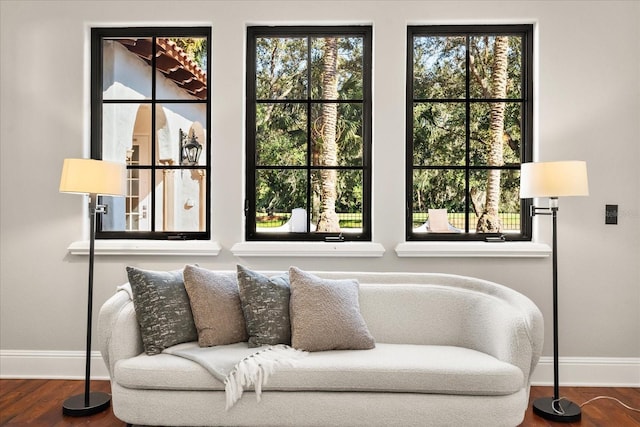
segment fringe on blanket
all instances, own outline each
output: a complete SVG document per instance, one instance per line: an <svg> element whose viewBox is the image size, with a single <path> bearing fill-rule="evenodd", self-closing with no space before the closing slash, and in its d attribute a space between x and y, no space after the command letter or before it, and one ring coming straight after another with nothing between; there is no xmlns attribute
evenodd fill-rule
<svg viewBox="0 0 640 427"><path fill-rule="evenodd" d="M226 406L227 411L242 397L245 387L253 385L257 400L259 403L261 399L262 387L266 384L268 379L274 372L277 366L287 365L291 366L295 360L307 355L308 353L304 351L297 350L287 345L282 344L278 344L259 351L251 355L246 357L235 366L225 380Z"/></svg>

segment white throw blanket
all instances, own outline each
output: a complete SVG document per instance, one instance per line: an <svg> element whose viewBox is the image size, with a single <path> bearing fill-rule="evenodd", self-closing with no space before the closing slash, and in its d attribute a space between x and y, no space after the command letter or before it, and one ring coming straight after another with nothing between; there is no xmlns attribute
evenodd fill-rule
<svg viewBox="0 0 640 427"><path fill-rule="evenodd" d="M210 347L199 347L197 343L186 343L177 345L164 350L163 352L191 360L199 364L209 371L214 377L225 384L226 402L226 410L228 410L242 397L245 387L253 386L256 394L257 402L261 399L262 388L267 382L269 376L273 374L277 366L286 365L291 366L296 359L306 356L307 352L297 350L287 345L281 344L270 346L264 346L256 348L249 348L247 342Z"/></svg>

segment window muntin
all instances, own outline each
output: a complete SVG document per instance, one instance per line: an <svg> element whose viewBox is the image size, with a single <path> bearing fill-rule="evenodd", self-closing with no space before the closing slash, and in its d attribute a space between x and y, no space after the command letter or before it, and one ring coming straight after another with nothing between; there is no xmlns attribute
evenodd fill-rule
<svg viewBox="0 0 640 427"><path fill-rule="evenodd" d="M532 64L533 29L531 25L502 25L498 26L409 26L408 31L407 60L407 213L406 240L484 240L487 236L501 234L508 240L531 240L531 219L527 213L530 201L519 199L519 171L521 163L532 160ZM430 228L429 209L440 209L431 213L444 215L442 209L446 209L447 230L435 231Z"/></svg>
<svg viewBox="0 0 640 427"><path fill-rule="evenodd" d="M370 26L351 27L249 27L247 61L247 141L246 240L322 240L336 236L345 240L371 240L371 37L372 31Z"/></svg>
<svg viewBox="0 0 640 427"><path fill-rule="evenodd" d="M127 193L124 198L103 197L103 203L109 205L107 213L98 218L96 238L149 239L210 239L210 142L209 121L211 105L208 87L211 29L207 27L92 28L92 116L91 154L93 158L123 162L127 164ZM183 146L194 142L193 153L199 155L196 162L182 156Z"/></svg>

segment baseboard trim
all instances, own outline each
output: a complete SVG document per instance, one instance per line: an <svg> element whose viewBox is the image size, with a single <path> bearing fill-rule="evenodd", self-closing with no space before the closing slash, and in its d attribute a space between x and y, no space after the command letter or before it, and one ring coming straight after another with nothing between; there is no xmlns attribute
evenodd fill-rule
<svg viewBox="0 0 640 427"><path fill-rule="evenodd" d="M49 351L27 350L0 350L0 378L6 379L10 378L39 379L85 379L85 351ZM109 379L108 371L99 351L92 351L91 356L91 378L103 380Z"/></svg>
<svg viewBox="0 0 640 427"><path fill-rule="evenodd" d="M589 357L559 357L559 381L561 385L569 386L616 387L640 387L640 358L611 358ZM539 362L532 376L532 385L541 386L553 385L553 357L542 357Z"/></svg>
<svg viewBox="0 0 640 427"><path fill-rule="evenodd" d="M48 351L26 350L0 350L0 378L84 379L85 366L85 351ZM633 387L640 387L640 358L563 357L559 359L560 369L559 373L561 385L572 386ZM538 386L553 385L553 357L542 357L532 376L532 384ZM105 380L109 378L108 372L99 352L95 351L91 353L91 378Z"/></svg>

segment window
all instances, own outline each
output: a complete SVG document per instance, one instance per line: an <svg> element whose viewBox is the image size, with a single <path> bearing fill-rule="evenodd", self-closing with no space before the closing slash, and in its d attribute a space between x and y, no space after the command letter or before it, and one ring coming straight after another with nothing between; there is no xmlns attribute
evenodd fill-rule
<svg viewBox="0 0 640 427"><path fill-rule="evenodd" d="M210 233L210 133L208 128L211 106L208 87L211 29L206 27L171 28L92 28L91 44L91 153L93 158L127 163L127 193L125 197L101 197L108 206L107 214L98 216L96 238L149 239L210 239Z"/></svg>
<svg viewBox="0 0 640 427"><path fill-rule="evenodd" d="M249 27L247 59L247 110L246 240L371 240L371 26L350 27Z"/></svg>
<svg viewBox="0 0 640 427"><path fill-rule="evenodd" d="M408 31L407 68L406 183L407 216L406 227L407 240L483 240L490 236L503 236L507 240L531 240L531 220L527 212L530 202L519 199L519 172L521 163L532 160L532 65L533 27L529 25L501 25L497 26L409 26Z"/></svg>

